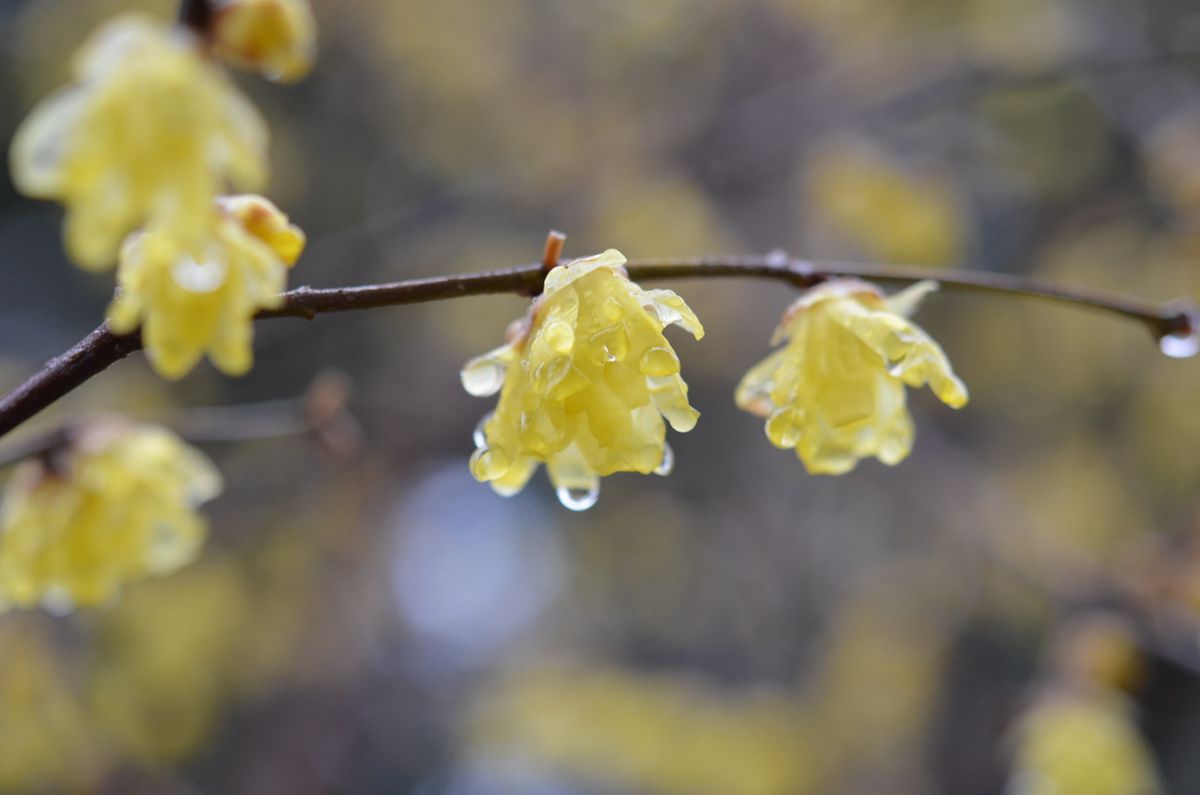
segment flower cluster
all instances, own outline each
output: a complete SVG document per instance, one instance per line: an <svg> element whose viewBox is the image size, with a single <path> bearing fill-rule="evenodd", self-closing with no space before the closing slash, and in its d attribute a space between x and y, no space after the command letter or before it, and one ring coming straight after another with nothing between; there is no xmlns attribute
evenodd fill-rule
<svg viewBox="0 0 1200 795"><path fill-rule="evenodd" d="M135 13L117 18L95 33L76 57L73 83L39 105L15 134L10 163L17 187L34 197L58 200L66 206L65 241L69 256L87 270L106 270L117 264L121 290L109 318L124 332L146 323L146 344L152 363L167 377L183 376L207 347L219 367L229 373L243 373L250 365L248 317L273 303L285 284L286 267L299 255L303 237L288 226L288 240L263 239L230 206L246 205L259 215L283 216L262 198L221 199L229 189L256 190L266 181L268 132L265 121L209 56L213 54L272 77L293 79L307 72L315 51L314 23L305 0L226 0L215 10L211 32L171 27ZM281 222L270 220L260 225L266 231Z"/></svg>
<svg viewBox="0 0 1200 795"><path fill-rule="evenodd" d="M679 296L668 290L642 290L624 274L624 255L612 250L556 267L546 276L543 293L534 302L527 317L513 325L509 343L467 363L461 374L465 389L478 397L501 392L498 409L481 424L470 469L478 480L489 482L499 494L510 495L522 490L539 463L544 463L564 505L576 509L588 508L597 498L600 477L617 472L668 473L673 457L665 440L664 417L679 433L693 429L700 414L689 404L678 358L662 333L666 325L679 325L700 340L704 332L699 320Z"/></svg>
<svg viewBox="0 0 1200 795"><path fill-rule="evenodd" d="M206 532L206 524L195 508L220 493L221 478L209 460L160 426L133 426L117 420L100 420L79 428L67 448L23 463L7 485L0 522L0 604L26 607L41 603L52 609L65 610L77 604L92 605L112 600L126 583L176 570L196 557Z"/></svg>
<svg viewBox="0 0 1200 795"><path fill-rule="evenodd" d="M279 306L289 270L304 249L305 237L273 203L257 195L226 195L229 190L256 190L266 182L268 133L265 121L222 71L217 58L282 81L306 74L315 55L315 25L306 0L214 0L202 30L167 25L133 13L103 25L85 44L74 61L73 83L40 104L18 130L9 153L15 185L29 195L65 204L64 240L68 254L80 267L95 271L117 268L118 290L107 315L115 333L141 332L150 363L166 378L181 378L207 353L226 374L242 374L251 367L252 318L259 310ZM57 609L112 600L124 583L177 569L198 554L206 524L195 508L220 490L220 477L208 460L162 428L132 426L111 420L76 428L68 445L24 464L9 480L0 517L0 607L42 604Z"/></svg>
<svg viewBox="0 0 1200 795"><path fill-rule="evenodd" d="M171 29L142 15L127 15L105 24L84 46L75 60L75 84L61 90L38 106L15 135L11 156L12 171L17 187L30 196L59 200L67 206L65 235L68 252L81 267L98 270L112 267L123 237L147 222L169 232L184 246L197 246L208 236L211 203L227 184L250 190L261 187L266 178L267 127L257 110L202 53L197 38L188 31Z"/></svg>

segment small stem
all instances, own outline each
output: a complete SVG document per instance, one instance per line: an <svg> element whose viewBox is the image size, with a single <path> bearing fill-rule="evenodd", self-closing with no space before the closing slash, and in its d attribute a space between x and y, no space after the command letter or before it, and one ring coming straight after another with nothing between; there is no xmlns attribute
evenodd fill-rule
<svg viewBox="0 0 1200 795"><path fill-rule="evenodd" d="M542 263L542 268L543 272L547 273L559 264L559 260L564 247L566 234L553 230L548 233L544 248Z"/></svg>
<svg viewBox="0 0 1200 795"><path fill-rule="evenodd" d="M759 278L780 281L797 288L806 288L840 276L903 284L932 278L948 290L1027 296L1110 313L1142 322L1158 340L1169 335L1192 335L1200 324L1195 306L1188 301L1160 304L1102 292L1060 286L1010 274L901 267L886 265L799 260L777 253L764 256L707 257L640 260L627 262L628 273L635 282L700 278ZM284 293L281 307L257 312L256 319L295 317L310 319L325 313L362 310L488 294L536 295L545 277L543 262L506 269L363 286L316 289L303 286ZM105 323L69 351L46 364L38 373L0 400L0 437L6 434L117 361L142 347L139 334L115 336Z"/></svg>

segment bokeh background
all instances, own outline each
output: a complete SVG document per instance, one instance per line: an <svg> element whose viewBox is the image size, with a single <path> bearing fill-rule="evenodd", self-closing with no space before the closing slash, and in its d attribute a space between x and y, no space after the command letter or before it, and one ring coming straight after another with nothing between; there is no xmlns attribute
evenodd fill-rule
<svg viewBox="0 0 1200 795"><path fill-rule="evenodd" d="M259 325L254 372L234 381L204 367L177 385L160 382L138 357L115 366L33 423L27 433L91 410L158 418L201 407L297 397L330 368L348 375L364 442L357 454L334 456L306 437L205 445L228 478L203 559L175 576L131 587L116 606L66 615L0 614L0 792L418 793L422 795L637 795L1038 794L1060 767L1076 774L1060 795L1137 795L1200 792L1200 363L1163 358L1142 328L1110 317L1010 299L940 293L920 314L973 392L970 406L953 413L924 393L912 395L919 441L899 468L868 462L843 478L811 477L731 403L736 379L758 358L792 293L779 285L730 281L676 284L710 331L702 344L675 337L701 421L694 433L670 436L678 459L671 477L609 477L597 506L583 515L562 510L542 475L518 498L502 500L467 474L472 428L490 406L460 389L460 363L496 345L524 302L501 296ZM614 246L632 257L762 252L1022 273L1154 299L1200 294L1200 9L1182 0L316 0L323 51L316 73L294 88L241 81L273 124L273 197L311 236L292 283L328 286L466 271L535 261L550 227L566 231L570 257ZM112 281L71 268L61 251L58 207L23 199L0 178L0 386L10 386L97 325ZM0 5L0 140L7 142L24 113L67 78L69 57L95 24L129 7L171 16L168 0L5 0Z"/></svg>

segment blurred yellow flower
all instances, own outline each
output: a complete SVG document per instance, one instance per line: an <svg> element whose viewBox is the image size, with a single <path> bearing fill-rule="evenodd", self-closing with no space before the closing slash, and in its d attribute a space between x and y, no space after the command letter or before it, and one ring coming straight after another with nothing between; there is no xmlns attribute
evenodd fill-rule
<svg viewBox="0 0 1200 795"><path fill-rule="evenodd" d="M1017 731L1017 746L1014 775L1007 791L1008 795L1153 795L1161 791L1150 751L1136 729L1128 707L1119 697L1094 693L1086 695L1061 692L1045 696L1023 719Z"/></svg>
<svg viewBox="0 0 1200 795"><path fill-rule="evenodd" d="M16 133L10 155L12 175L18 188L28 195L61 201L68 207L64 233L69 256L86 269L111 267L122 239L133 229L146 223L168 232L183 246L197 246L209 233L209 206L230 183L252 189L265 179L267 130L258 112L202 54L199 41L185 30L173 30L141 15L125 15L104 26L84 45L75 62L76 83L58 92L37 107Z"/></svg>
<svg viewBox="0 0 1200 795"><path fill-rule="evenodd" d="M188 248L167 229L153 227L131 236L122 249L118 274L119 291L108 313L113 330L124 334L141 326L147 356L154 367L164 378L180 378L192 369L206 351L219 369L234 376L245 373L252 365L253 315L260 309L278 306L289 268L303 251L305 237L274 204L257 195L218 198L215 211L207 212L212 222L212 237L200 248Z"/></svg>
<svg viewBox="0 0 1200 795"><path fill-rule="evenodd" d="M310 71L316 56L316 25L308 0L226 0L217 10L214 27L214 51L221 58L238 66L259 72L270 79L287 82L302 78Z"/></svg>
<svg viewBox="0 0 1200 795"><path fill-rule="evenodd" d="M133 426L116 419L95 420L77 431L69 447L47 460L29 460L15 472L6 489L0 521L0 604L28 607L40 603L58 612L78 605L96 605L114 598L124 584L149 576L170 573L191 561L197 554L206 533L206 522L194 509L220 492L221 478L209 460L162 427Z"/></svg>
<svg viewBox="0 0 1200 795"><path fill-rule="evenodd" d="M470 751L481 758L507 754L599 785L597 790L687 795L718 792L724 795L802 795L832 791L822 780L826 773L824 734L790 692L763 687L731 692L709 686L694 677L665 674L651 676L624 669L580 664L555 664L518 668L488 684L474 704L467 734Z"/></svg>
<svg viewBox="0 0 1200 795"><path fill-rule="evenodd" d="M71 673L55 653L53 633L49 625L34 621L32 616L21 618L10 616L0 626L0 749L0 793L82 793L98 791L110 752L91 730L86 712L72 688Z"/></svg>
<svg viewBox="0 0 1200 795"><path fill-rule="evenodd" d="M766 434L773 444L786 449L793 448L811 474L839 474L851 471L861 458L873 456L892 466L909 454L915 432L906 405L905 385L918 387L928 383L941 401L956 409L968 402L967 389L954 374L942 349L908 318L923 296L937 288L935 283L926 281L888 298L877 287L857 280L839 278L811 289L788 309L771 343L788 342L746 373L736 391L736 402L741 409L766 418Z"/></svg>
<svg viewBox="0 0 1200 795"><path fill-rule="evenodd" d="M883 151L866 142L840 140L815 150L805 173L805 191L811 207L810 216L823 232L853 246L860 254L890 262L936 265L950 264L961 256L968 221L961 207L963 202L949 183L937 177L913 172Z"/></svg>
<svg viewBox="0 0 1200 795"><path fill-rule="evenodd" d="M465 390L479 397L501 392L497 410L480 424L470 470L479 481L488 481L498 493L511 496L522 489L539 463L545 463L560 500L567 507L580 511L595 503L601 476L624 471L667 474L673 457L666 443L663 417L680 433L693 429L699 415L689 404L678 358L662 333L666 325L677 324L700 339L705 332L694 314L680 297L668 290L644 290L629 280L623 268L625 257L613 249L554 268L545 279L544 293L535 300L528 316L510 328L510 343L468 362L461 373Z"/></svg>

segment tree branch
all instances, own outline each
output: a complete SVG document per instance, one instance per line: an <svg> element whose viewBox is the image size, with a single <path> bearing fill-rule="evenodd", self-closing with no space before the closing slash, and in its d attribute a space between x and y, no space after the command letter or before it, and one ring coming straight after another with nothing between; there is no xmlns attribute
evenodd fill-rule
<svg viewBox="0 0 1200 795"><path fill-rule="evenodd" d="M799 261L779 252L764 256L707 257L630 261L626 268L634 281L655 281L696 278L759 278L780 281L803 289L842 275L901 285L931 278L948 290L1020 295L1107 312L1143 323L1155 338L1189 337L1200 331L1200 315L1193 305L1180 303L1158 304L1117 295L1055 285L1015 275L970 271L951 271L852 263ZM284 293L282 306L257 313L259 319L294 317L309 319L325 313L361 310L489 294L537 295L544 278L543 262L500 270L411 280L373 285L320 289L303 286ZM96 375L142 347L139 334L114 335L104 323L75 346L50 362L0 401L0 438Z"/></svg>
<svg viewBox="0 0 1200 795"><path fill-rule="evenodd" d="M207 38L211 31L212 23L215 12L211 0L181 0L178 17L180 24L196 33L202 38Z"/></svg>

